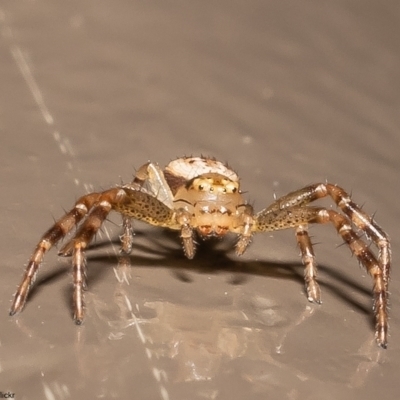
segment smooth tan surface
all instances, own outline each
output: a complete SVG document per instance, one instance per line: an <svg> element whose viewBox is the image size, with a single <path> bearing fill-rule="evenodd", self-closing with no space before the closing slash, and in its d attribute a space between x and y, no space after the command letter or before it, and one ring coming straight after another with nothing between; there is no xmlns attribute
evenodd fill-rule
<svg viewBox="0 0 400 400"><path fill-rule="evenodd" d="M2 273L0 299L0 391L14 393L16 399L61 399L100 398L182 400L204 399L383 400L400 398L399 249L400 92L399 1L209 1L29 1L2 2L0 6L0 125L1 143L0 152ZM278 196L313 182L329 180L351 191L355 200L372 213L392 238L394 260L391 287L391 333L388 351L379 350L374 342L371 303L371 282L330 225L311 228L319 263L323 305L308 304L302 282L303 271L292 231L259 235L243 257L238 260L230 249L235 239L200 248L194 261L185 260L176 235L138 223L130 265L118 264L119 216L112 215L88 255L87 317L84 326L76 327L71 320L71 276L68 259L57 258L55 250L48 254L24 313L12 318L7 315L11 298L32 249L44 231L84 193L131 180L134 169L150 159L163 165L181 154L209 154L229 163L240 175L244 192L258 211Z"/></svg>

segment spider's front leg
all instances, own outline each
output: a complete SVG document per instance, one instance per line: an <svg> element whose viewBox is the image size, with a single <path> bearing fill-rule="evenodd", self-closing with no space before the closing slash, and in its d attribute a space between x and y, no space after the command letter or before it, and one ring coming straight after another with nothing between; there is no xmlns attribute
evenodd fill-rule
<svg viewBox="0 0 400 400"><path fill-rule="evenodd" d="M86 266L85 251L107 217L110 211L119 203L125 199L126 195L125 190L118 188L114 188L101 193L90 213L73 238L59 251L59 255L66 256L72 255L73 279L73 297L74 319L77 325L82 324L84 317L84 298L83 291L87 288L86 281Z"/></svg>
<svg viewBox="0 0 400 400"><path fill-rule="evenodd" d="M321 303L321 293L320 288L317 282L317 265L313 248L308 232L308 223L317 222L320 208L308 207L294 206L283 209L276 208L272 206L260 212L255 217L255 223L252 229L256 232L263 232L274 231L292 228L296 228L296 239L299 246L303 263L305 267L304 272L305 287L307 293L307 297L310 302Z"/></svg>
<svg viewBox="0 0 400 400"><path fill-rule="evenodd" d="M166 204L147 192L138 191L127 186L123 189L127 194L126 198L115 207L116 211L124 215L124 221L128 218L137 219L148 223L154 226L158 226L168 228L174 230L180 230L180 234L182 241L185 254L189 259L193 258L195 253L195 246L193 238L194 234L190 224L191 216L189 212L182 208L175 210L171 208Z"/></svg>
<svg viewBox="0 0 400 400"><path fill-rule="evenodd" d="M35 249L28 263L22 280L16 291L10 310L10 315L13 315L21 311L24 307L31 287L34 282L39 269L43 260L45 253L55 245L71 231L88 213L100 196L100 193L92 193L82 197L76 202L74 207L52 226L42 237Z"/></svg>
<svg viewBox="0 0 400 400"><path fill-rule="evenodd" d="M153 225L169 227L174 227L173 212L170 208L148 193L126 186L126 187L111 189L102 193L85 221L83 222L75 236L60 250L59 255L66 256L72 255L74 292L73 291L74 320L77 324L81 324L84 317L84 301L83 290L86 289L86 275L85 250L88 246L98 231L111 210L119 211L123 217L123 222L124 232L121 237L122 245L121 250L125 253L129 253L132 246L132 235L131 218L138 219Z"/></svg>
<svg viewBox="0 0 400 400"><path fill-rule="evenodd" d="M320 207L290 206L283 208L276 207L274 204L256 215L255 232L274 231L289 228L296 228L297 237L301 250L304 263L306 267L305 278L308 295L313 295L313 290L317 290L314 295L319 296L319 290L315 280L316 276L316 268L314 256L307 232L304 228L310 223L333 223L338 233L348 245L352 252L366 269L373 279L373 291L375 322L375 333L378 344L383 348L387 347L388 317L387 307L388 303L387 276L384 269L366 243L360 239L352 227L349 218L333 210L329 210ZM351 220L357 225L355 219L365 214L357 208L351 215ZM374 225L373 229L378 232L379 227Z"/></svg>
<svg viewBox="0 0 400 400"><path fill-rule="evenodd" d="M120 236L121 245L120 252L121 253L126 255L130 254L132 249L133 243L133 231L132 222L131 218L127 216L123 216L123 232Z"/></svg>
<svg viewBox="0 0 400 400"><path fill-rule="evenodd" d="M262 212L266 213L296 206L304 206L316 200L330 196L356 227L366 233L373 241L379 250L378 261L383 273L386 286L387 287L389 279L391 264L391 255L390 242L388 236L379 225L375 222L373 218L366 213L355 203L344 189L336 185L328 183L317 183L292 192L278 199Z"/></svg>
<svg viewBox="0 0 400 400"><path fill-rule="evenodd" d="M296 239L299 246L303 265L304 265L304 276L305 284L307 295L308 301L316 303L321 304L321 291L318 283L317 282L317 265L312 243L308 233L308 224L303 224L296 227Z"/></svg>
<svg viewBox="0 0 400 400"><path fill-rule="evenodd" d="M132 234L131 219L135 219L143 221L155 226L164 227L177 230L184 230L184 226L178 222L176 212L150 193L141 189L130 185L127 185L121 188L112 189L102 193L101 196L89 215L71 241L69 242L61 249L60 254L66 256L72 254L73 258L74 304L74 318L77 324L82 323L84 316L84 312L83 291L86 287L85 276L85 263L84 252L111 210L114 210L122 214L123 220L124 232L122 236L122 252L129 253L131 249L132 241Z"/></svg>

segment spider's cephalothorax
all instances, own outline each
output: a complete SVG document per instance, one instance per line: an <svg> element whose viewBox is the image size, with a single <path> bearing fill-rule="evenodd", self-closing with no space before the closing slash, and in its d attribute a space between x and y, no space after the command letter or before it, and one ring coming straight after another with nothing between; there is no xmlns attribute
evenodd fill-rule
<svg viewBox="0 0 400 400"><path fill-rule="evenodd" d="M220 237L224 236L229 231L235 231L236 227L240 225L241 221L241 216L238 210L238 206L244 203L239 190L239 183L223 176L217 173L207 173L188 181L186 184L179 187L174 197L174 202L175 208L180 208L185 210L189 213L191 226L196 229L200 236L204 238L215 236Z"/></svg>
<svg viewBox="0 0 400 400"><path fill-rule="evenodd" d="M313 223L331 223L373 279L373 293L376 339L379 345L385 348L387 344L388 324L388 285L391 259L390 244L388 237L372 218L358 207L341 187L327 183L318 183L293 192L276 200L268 207L257 213L244 201L240 191L238 175L224 164L212 158L196 157L185 157L174 160L162 171L157 164L149 162L138 170L132 183L97 193L90 193L80 198L72 209L51 227L43 236L37 245L26 268L23 279L16 292L10 311L11 316L22 310L45 253L69 233L75 226L80 225L78 231L61 249L59 255L72 256L74 291L74 319L79 325L84 319L83 289L86 289L85 251L111 210L119 212L123 219L123 229L121 251L128 254L132 247L132 219L144 221L150 224L179 231L187 258L193 258L195 253L195 232L202 238L222 237L229 232L237 234L236 254L240 255L244 253L254 233L294 228L305 269L305 285L309 301L321 303L320 289L316 280L317 268L313 248L308 233L308 224ZM309 203L329 195L343 212L320 207L311 207ZM366 232L378 248L378 258L369 248L356 231Z"/></svg>

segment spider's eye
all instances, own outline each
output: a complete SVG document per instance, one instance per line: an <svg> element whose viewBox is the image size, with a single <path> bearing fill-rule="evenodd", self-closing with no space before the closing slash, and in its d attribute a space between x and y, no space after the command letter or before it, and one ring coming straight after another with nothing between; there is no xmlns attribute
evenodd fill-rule
<svg viewBox="0 0 400 400"><path fill-rule="evenodd" d="M204 191L204 186L203 185L199 185L198 188L198 190L202 191L203 189Z"/></svg>
<svg viewBox="0 0 400 400"><path fill-rule="evenodd" d="M238 184L235 182L230 182L226 184L224 188L224 192L234 194L232 193L236 193L238 189Z"/></svg>
<svg viewBox="0 0 400 400"><path fill-rule="evenodd" d="M214 190L215 189L211 186L209 190L211 191L209 192L213 192Z"/></svg>

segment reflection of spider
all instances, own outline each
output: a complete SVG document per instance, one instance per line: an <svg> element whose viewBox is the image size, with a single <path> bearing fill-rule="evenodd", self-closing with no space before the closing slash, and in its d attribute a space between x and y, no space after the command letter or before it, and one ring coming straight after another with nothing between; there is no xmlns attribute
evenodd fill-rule
<svg viewBox="0 0 400 400"><path fill-rule="evenodd" d="M388 300L388 285L391 255L388 236L374 221L355 204L344 190L337 186L327 183L314 184L279 198L268 207L254 215L252 207L244 201L239 186L239 179L236 173L222 163L214 159L201 157L188 157L174 160L163 171L154 163L147 163L139 169L132 183L97 193L89 193L78 200L72 210L67 213L44 234L31 257L22 281L16 292L10 312L10 316L22 310L45 253L84 219L76 234L58 253L63 256L72 255L74 290L73 294L74 318L77 324L81 324L84 316L83 291L86 287L85 257L84 252L111 210L121 213L123 218L122 253L130 253L132 246L132 230L131 219L137 219L153 225L179 231L186 256L191 259L195 253L195 232L201 238L222 237L229 232L237 233L236 253L240 255L244 253L254 233L294 228L305 269L305 285L309 301L321 303L320 288L316 280L317 268L312 245L308 233L308 223L332 223L341 236L373 279L373 294L376 323L376 339L379 345L386 348L388 324L387 304ZM329 195L345 214L321 207L309 207L308 203ZM379 258L375 256L351 225L369 236L379 249Z"/></svg>

